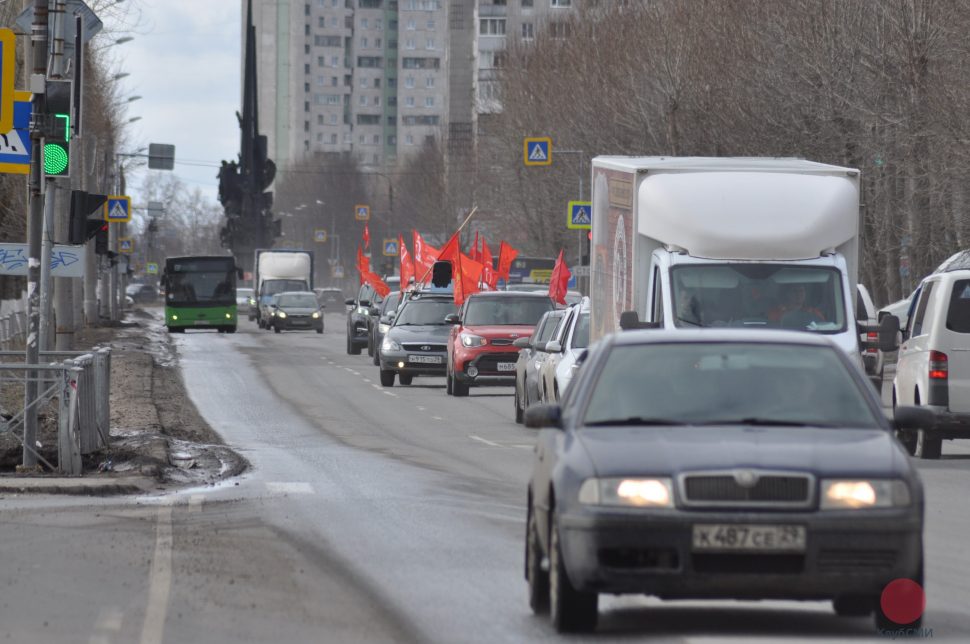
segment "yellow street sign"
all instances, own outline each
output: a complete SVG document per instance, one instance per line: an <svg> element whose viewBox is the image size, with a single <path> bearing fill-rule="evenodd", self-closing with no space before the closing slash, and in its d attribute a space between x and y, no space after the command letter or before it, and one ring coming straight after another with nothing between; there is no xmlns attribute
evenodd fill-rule
<svg viewBox="0 0 970 644"><path fill-rule="evenodd" d="M370 210L368 205L359 204L355 206L355 219L359 221L368 221L370 218Z"/></svg>
<svg viewBox="0 0 970 644"><path fill-rule="evenodd" d="M327 230L323 229L314 229L314 241L318 243L326 243L328 238L328 234Z"/></svg>

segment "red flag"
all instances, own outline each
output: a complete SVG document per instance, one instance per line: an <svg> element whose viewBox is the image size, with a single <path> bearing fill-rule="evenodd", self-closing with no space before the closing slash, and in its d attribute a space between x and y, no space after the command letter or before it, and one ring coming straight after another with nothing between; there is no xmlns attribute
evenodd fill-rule
<svg viewBox="0 0 970 644"><path fill-rule="evenodd" d="M565 263L563 250L561 250L554 266L550 280L549 291L549 297L558 304L565 305L565 297L568 287L568 282L571 277L571 273Z"/></svg>
<svg viewBox="0 0 970 644"><path fill-rule="evenodd" d="M363 239L365 246L365 248L369 248L370 240L370 235L368 225L369 224L365 223L363 234Z"/></svg>
<svg viewBox="0 0 970 644"><path fill-rule="evenodd" d="M503 240L500 244L498 266L496 270L498 278L504 279L507 283L510 278L510 271L512 263L519 253Z"/></svg>
<svg viewBox="0 0 970 644"><path fill-rule="evenodd" d="M437 255L437 260L444 261L454 261L460 253L460 243L459 234L457 231L440 249Z"/></svg>
<svg viewBox="0 0 970 644"><path fill-rule="evenodd" d="M481 291L479 285L484 267L481 263L473 260L463 253L457 253L452 262L454 286L453 295L456 305L460 306L470 294ZM452 238L457 239L457 235Z"/></svg>
<svg viewBox="0 0 970 644"><path fill-rule="evenodd" d="M479 244L479 232L476 230L472 246L468 254L471 259L475 261L480 261Z"/></svg>
<svg viewBox="0 0 970 644"><path fill-rule="evenodd" d="M361 248L358 245L357 254L357 259L356 264L358 271L360 274L360 283L364 284L364 274L370 272L369 263L369 258L363 255Z"/></svg>
<svg viewBox="0 0 970 644"><path fill-rule="evenodd" d="M482 240L481 261L484 265L483 278L483 282L488 285L492 290L496 289L497 285L498 276L494 268L494 260L490 250L484 237Z"/></svg>
<svg viewBox="0 0 970 644"><path fill-rule="evenodd" d="M383 298L387 296L390 292L390 287L377 275L371 271L362 272L362 282L365 282L373 288L375 292L379 294Z"/></svg>
<svg viewBox="0 0 970 644"><path fill-rule="evenodd" d="M439 253L439 250L427 244L416 230L412 230L414 254L413 260L414 264L416 281L424 277L426 282L430 278L432 266Z"/></svg>
<svg viewBox="0 0 970 644"><path fill-rule="evenodd" d="M400 282L402 291L406 290L411 280L415 278L415 269L414 264L411 258L401 235L399 235L400 273Z"/></svg>

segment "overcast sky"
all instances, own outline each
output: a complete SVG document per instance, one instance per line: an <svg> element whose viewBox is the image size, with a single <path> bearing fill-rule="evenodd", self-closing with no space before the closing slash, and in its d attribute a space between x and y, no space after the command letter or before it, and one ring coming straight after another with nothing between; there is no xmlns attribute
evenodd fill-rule
<svg viewBox="0 0 970 644"><path fill-rule="evenodd" d="M217 174L219 161L236 159L239 149L239 130L235 115L240 106L240 43L241 21L239 0L137 0L138 11L127 25L106 23L102 39L113 40L129 33L135 40L113 46L119 72L127 72L131 76L121 79L122 97L142 96L128 105L128 117L142 117L127 126L135 148L150 143L174 144L176 149L175 174L190 188L199 187L212 201L217 201ZM132 177L129 191L137 204L142 205L137 190L142 178Z"/></svg>

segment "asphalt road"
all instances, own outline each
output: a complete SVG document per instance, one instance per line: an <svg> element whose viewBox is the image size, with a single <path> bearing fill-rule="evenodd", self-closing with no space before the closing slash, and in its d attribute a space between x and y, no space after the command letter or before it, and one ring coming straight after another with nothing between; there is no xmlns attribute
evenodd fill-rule
<svg viewBox="0 0 970 644"><path fill-rule="evenodd" d="M238 334L190 333L176 337L186 384L203 417L254 466L249 472L220 486L133 498L100 500L42 497L0 498L0 641L115 642L527 642L559 639L545 621L528 611L522 568L525 489L534 434L513 422L511 388L473 390L468 399L446 397L443 379L415 379L415 386L383 389L367 356L346 356L342 316L329 314L326 333L268 333L244 322ZM726 642L876 639L870 619L838 619L826 603L764 602L663 602L641 598L606 598L596 641ZM940 642L970 640L970 549L964 547L970 526L970 445L947 443L942 461L921 464L929 500L926 540L928 609L926 623Z"/></svg>

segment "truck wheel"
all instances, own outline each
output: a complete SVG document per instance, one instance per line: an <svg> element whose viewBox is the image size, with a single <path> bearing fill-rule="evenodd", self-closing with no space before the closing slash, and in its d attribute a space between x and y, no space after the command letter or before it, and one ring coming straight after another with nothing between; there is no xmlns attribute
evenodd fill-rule
<svg viewBox="0 0 970 644"><path fill-rule="evenodd" d="M229 326L231 327L227 327L227 333L233 334L237 332L237 326Z"/></svg>
<svg viewBox="0 0 970 644"><path fill-rule="evenodd" d="M380 382L383 387L393 387L394 383L395 376L395 372L392 370L380 370Z"/></svg>
<svg viewBox="0 0 970 644"><path fill-rule="evenodd" d="M315 330L319 334L323 334L324 330L323 327L321 327Z"/></svg>

